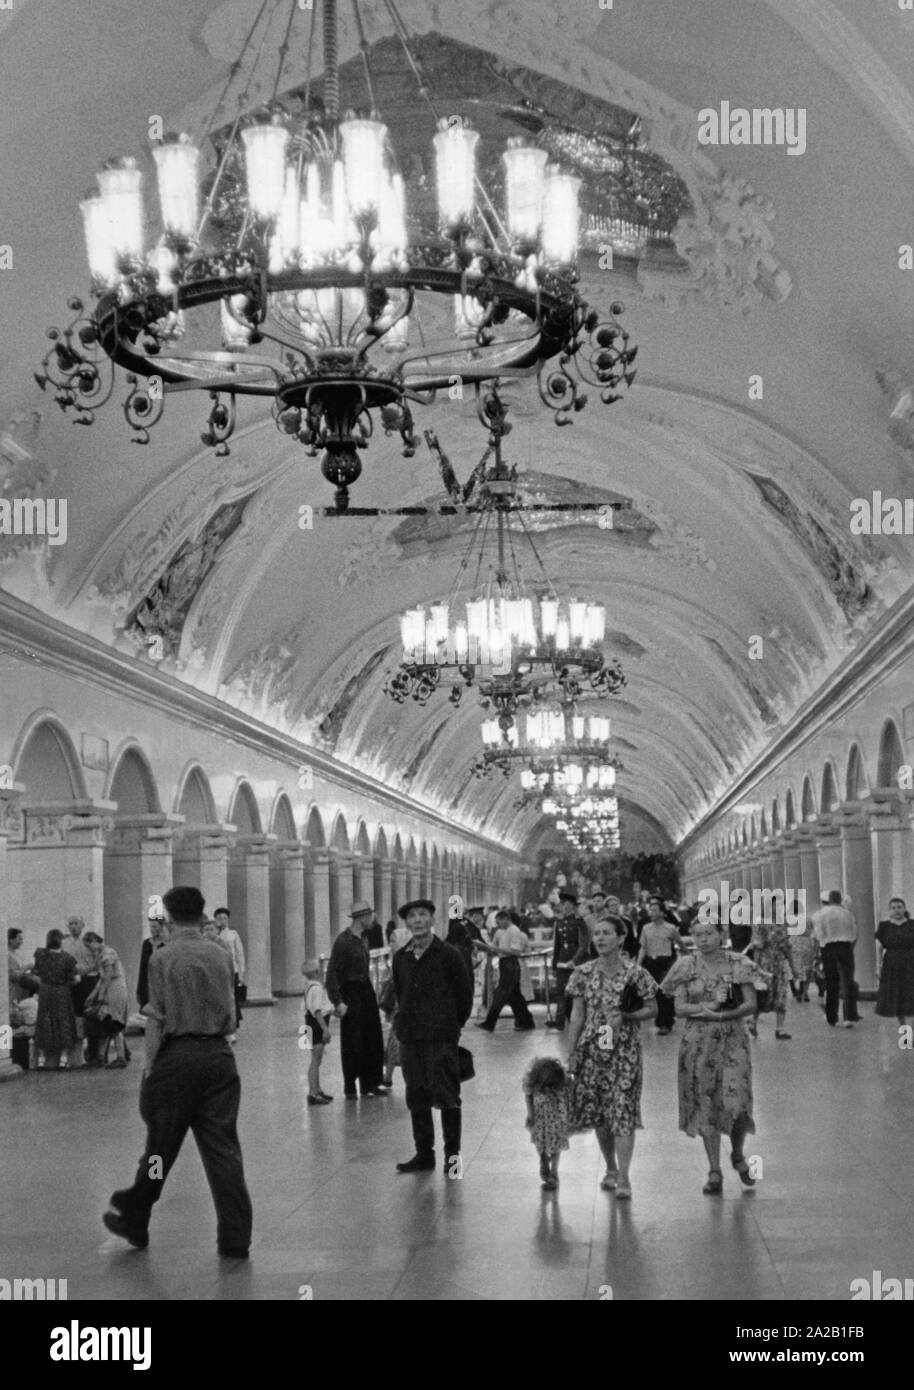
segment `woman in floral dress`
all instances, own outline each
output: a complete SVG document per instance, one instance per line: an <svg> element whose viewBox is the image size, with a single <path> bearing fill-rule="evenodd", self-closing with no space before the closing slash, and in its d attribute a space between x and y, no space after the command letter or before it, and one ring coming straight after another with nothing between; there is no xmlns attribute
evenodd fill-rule
<svg viewBox="0 0 914 1390"><path fill-rule="evenodd" d="M809 985L815 978L815 972L818 955L818 944L813 933L810 919L805 919L803 932L790 937L790 950L793 963L793 976L791 987L794 996L798 1002L809 1002Z"/></svg>
<svg viewBox="0 0 914 1390"><path fill-rule="evenodd" d="M760 922L754 924L751 943L755 964L760 975L765 978L765 984L758 987L765 991L765 999L759 1001L759 1013L774 1013L776 1022L775 1038L779 1040L789 1040L791 1036L785 1029L789 982L795 972L791 949L791 941L786 924Z"/></svg>
<svg viewBox="0 0 914 1390"><path fill-rule="evenodd" d="M79 982L80 978L74 958L62 950L63 933L55 928L47 932L46 947L36 951L34 970L40 981L35 1037L35 1047L39 1055L38 1069L51 1068L56 1064L61 1069L69 1069L65 1054L77 1044L76 1020L73 1004L72 985Z"/></svg>
<svg viewBox="0 0 914 1390"><path fill-rule="evenodd" d="M571 1081L570 1116L572 1132L594 1129L607 1166L601 1188L614 1191L620 1200L632 1197L629 1172L634 1146L635 1130L642 1127L640 1101L642 1082L642 1058L638 1021L656 1016L656 1008L652 1001L658 989L648 972L619 953L628 931L624 922L616 916L597 919L592 926L592 943L598 957L573 971L565 993L574 1001L569 1032L568 1072ZM644 1004L638 1011L623 1013L621 1005L625 985L632 984Z"/></svg>
<svg viewBox="0 0 914 1390"><path fill-rule="evenodd" d="M691 931L696 953L680 957L664 980L662 989L674 996L677 1015L686 1019L678 1065L680 1129L691 1136L701 1135L711 1168L703 1192L709 1195L721 1193L723 1181L720 1163L721 1133L730 1136L732 1164L746 1187L755 1184L742 1149L746 1134L756 1132L752 1111L751 1057L748 1036L742 1019L754 1016L759 979L752 961L740 954L722 949L723 932L718 922L697 919ZM742 1002L733 1006L728 996L730 985L741 986Z"/></svg>
<svg viewBox="0 0 914 1390"><path fill-rule="evenodd" d="M99 980L86 1001L87 1035L89 1041L87 1065L102 1065L106 1060L109 1047L113 1040L115 1059L106 1065L112 1068L126 1067L129 1056L126 1046L125 1033L129 1009L128 993L124 970L118 954L97 933L89 932L83 937L95 959ZM99 1045L103 1038L105 1042L103 1059L98 1057Z"/></svg>

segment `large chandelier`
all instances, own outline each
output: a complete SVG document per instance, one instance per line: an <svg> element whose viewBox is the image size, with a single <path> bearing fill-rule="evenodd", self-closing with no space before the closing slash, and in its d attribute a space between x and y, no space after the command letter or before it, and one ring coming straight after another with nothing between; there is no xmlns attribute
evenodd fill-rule
<svg viewBox="0 0 914 1390"><path fill-rule="evenodd" d="M508 775L514 762L518 760L525 764L521 775L522 786L531 786L562 775L568 755L590 762L599 762L613 778L616 760L609 757L610 722L608 718L579 716L567 709L538 711L526 714L524 743L519 740L517 723L501 716L484 721L481 730L484 751L473 764L474 775L487 776L496 771ZM583 775L581 764L574 764L575 770Z"/></svg>
<svg viewBox="0 0 914 1390"><path fill-rule="evenodd" d="M503 733L512 727L518 710L550 698L560 698L567 705L587 695L614 695L626 682L618 661L606 662L601 646L605 633L606 615L604 605L577 597L561 601L540 557L517 496L517 471L502 458L502 440L511 430L497 383L477 400L478 414L490 431L487 451L474 473L478 518L450 599L409 610L400 618L402 657L399 669L385 684L385 691L400 704L410 696L423 706L447 676L452 687L450 700L458 705L464 689L476 683L484 709L494 707ZM539 571L536 593L527 584L508 522L514 517ZM494 524L494 567L481 590L476 586L486 557L489 529ZM461 606L460 593L471 572L475 575Z"/></svg>
<svg viewBox="0 0 914 1390"><path fill-rule="evenodd" d="M475 172L478 136L462 116L438 112L393 0L384 5L433 115L438 225L422 226L411 210L411 195L375 101L358 0L352 0L372 109L340 115L337 1L263 0L214 112L199 135L166 135L153 149L159 217L150 217L144 198L144 170L133 156L112 161L98 174L98 188L81 203L95 308L71 298L72 322L62 331L54 329L38 380L79 423L89 425L115 389L114 364L126 369L128 389L123 409L135 442L145 444L173 392L197 390L210 397L204 442L225 455L235 428L238 397L268 399L277 426L317 458L343 512L377 419L386 434L399 434L407 457L418 449L411 406L430 404L442 388L508 376L537 375L541 399L563 425L586 403L585 382L596 386L604 404L615 402L634 379L635 348L616 317L625 306L614 303L605 319L585 302L577 288L580 182L527 137L510 139L503 155L504 207L498 210ZM466 631L468 663L471 638L494 645L530 633L531 611L498 607L472 617ZM552 607L537 615L541 637L589 643L598 617L588 609ZM308 82L303 91L280 95L283 68L297 18L310 11ZM311 90L310 53L319 7L322 21L323 75L320 98ZM267 43L271 24L281 20L285 30L277 53ZM255 100L272 86L272 96L258 108ZM229 92L239 114L229 116ZM451 321L441 329L443 306Z"/></svg>

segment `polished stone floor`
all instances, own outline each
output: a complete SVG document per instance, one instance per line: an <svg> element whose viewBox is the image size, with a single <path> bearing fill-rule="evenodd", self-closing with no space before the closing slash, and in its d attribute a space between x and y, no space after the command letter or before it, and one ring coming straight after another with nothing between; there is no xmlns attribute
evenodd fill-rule
<svg viewBox="0 0 914 1390"><path fill-rule="evenodd" d="M188 1140L153 1219L149 1251L133 1252L103 1230L99 1219L110 1191L130 1180L143 1140L137 1109L138 1054L127 1071L56 1074L34 1073L0 1088L0 1277L67 1278L70 1299L296 1299L310 1292L313 1299L637 1299L848 1300L850 1280L881 1270L884 1278L914 1276L914 1053L899 1050L896 1026L871 1014L855 1030L828 1029L815 999L789 1013L792 1042L775 1042L769 1017L754 1048L757 1133L746 1147L762 1161L762 1179L746 1193L728 1165L722 1198L702 1196L705 1167L700 1143L678 1133L675 1084L677 1040L645 1030L644 1130L638 1137L633 1172L634 1200L623 1204L597 1189L601 1168L594 1136L577 1137L563 1159L559 1194L541 1193L535 1153L526 1136L520 1078L530 1057L562 1046L551 1033L515 1034L508 1016L493 1037L469 1029L478 1077L464 1088L464 1174L458 1181L436 1173L398 1177L393 1165L413 1148L399 1071L393 1096L348 1103L342 1099L336 1038L322 1082L338 1099L322 1109L305 1106L307 1057L297 1049L298 1001L249 1011L236 1048L243 1088L240 1129L256 1224L249 1264L220 1263L215 1254L215 1219L195 1145Z"/></svg>

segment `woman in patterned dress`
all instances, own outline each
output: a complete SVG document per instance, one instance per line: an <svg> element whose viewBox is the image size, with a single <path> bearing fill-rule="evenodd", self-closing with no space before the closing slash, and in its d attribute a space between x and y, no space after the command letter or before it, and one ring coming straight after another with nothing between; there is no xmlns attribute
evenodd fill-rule
<svg viewBox="0 0 914 1390"><path fill-rule="evenodd" d="M680 1128L690 1136L701 1135L711 1168L703 1192L709 1195L721 1193L723 1183L720 1161L721 1133L730 1136L732 1164L746 1187L755 1184L742 1149L746 1134L756 1132L752 1111L751 1057L747 1032L742 1020L755 1015L758 980L754 964L743 955L722 949L723 931L718 921L697 919L691 933L697 952L679 958L664 980L662 989L674 995L677 1015L686 1019L678 1066ZM741 986L743 1001L734 1007L729 1006L728 991L733 984Z"/></svg>
<svg viewBox="0 0 914 1390"><path fill-rule="evenodd" d="M815 972L818 955L818 944L812 931L811 919L806 918L803 932L791 936L790 947L793 964L793 978L791 982L791 988L797 1002L809 1002L809 985L815 978Z"/></svg>
<svg viewBox="0 0 914 1390"><path fill-rule="evenodd" d="M591 940L598 957L573 971L566 992L573 1004L569 1034L568 1072L571 1082L571 1131L594 1129L607 1166L601 1188L614 1191L620 1200L632 1197L629 1171L634 1148L635 1130L642 1127L640 1101L642 1082L642 1057L638 1021L656 1016L656 1008L652 1001L658 989L648 972L619 953L628 930L622 919L611 915L594 921ZM626 984L633 984L644 1005L636 1012L622 1013L621 1002Z"/></svg>
<svg viewBox="0 0 914 1390"><path fill-rule="evenodd" d="M765 991L765 999L759 1001L759 1013L774 1013L776 1022L775 1038L779 1040L789 1040L791 1036L785 1029L789 981L795 973L791 949L791 939L786 925L763 922L754 923L751 943L755 964L760 975L767 978L765 986L758 986Z"/></svg>

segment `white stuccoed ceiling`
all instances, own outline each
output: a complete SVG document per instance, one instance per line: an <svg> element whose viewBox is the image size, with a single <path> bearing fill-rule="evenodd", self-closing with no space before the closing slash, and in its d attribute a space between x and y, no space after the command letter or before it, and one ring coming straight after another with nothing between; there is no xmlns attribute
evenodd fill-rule
<svg viewBox="0 0 914 1390"><path fill-rule="evenodd" d="M881 364L903 375L911 359L914 276L897 270L898 245L914 238L909 186L914 152L914 16L882 6L800 0L654 0L615 7L402 1L402 14L417 32L437 32L643 114L650 142L687 181L697 209L693 286L675 297L663 280L586 271L587 295L600 306L621 296L639 353L637 382L626 400L607 410L596 399L562 431L538 405L533 381L509 392L519 405L505 453L522 470L632 502L612 532L561 517L536 534L547 570L564 588L602 600L630 683L608 710L621 745L620 795L678 840L911 583L910 539L850 537L849 500L877 489L899 497L910 491L912 457L887 439L888 401L875 380ZM473 699L396 707L381 691L403 608L447 595L469 532L464 521L316 520L314 531L298 530L299 507L332 501L317 464L278 433L262 406L244 403L228 460L200 445L205 401L172 397L148 448L131 444L116 401L91 430L75 428L32 382L48 325L66 323L66 297L87 290L78 201L106 157L145 152L148 116L161 113L168 129L204 107L224 80L239 22L252 19L260 0L46 0L18 1L12 16L0 13L0 89L6 139L0 147L1 242L14 247L14 271L0 274L0 423L20 448L5 487L69 498L69 542L45 555L0 540L0 584L77 627L126 646L120 625L182 546L226 503L250 495L242 520L191 603L174 669L183 678L259 714L510 844L520 844L536 821L513 810L516 785L469 780L481 715ZM777 148L697 148L697 111L725 100L744 106L806 107L809 149L798 159ZM441 502L437 471L424 445L411 461L380 435L369 448L352 501L368 507ZM469 400L417 412L417 426L433 425L462 479L479 459L485 440ZM752 183L741 217L722 176ZM370 36L389 33L377 6L365 6ZM765 638L764 661L748 660L750 636ZM748 380L763 375L764 400L749 401ZM332 715L329 746L317 727ZM772 237L759 267L758 237ZM304 68L293 53L289 81Z"/></svg>

